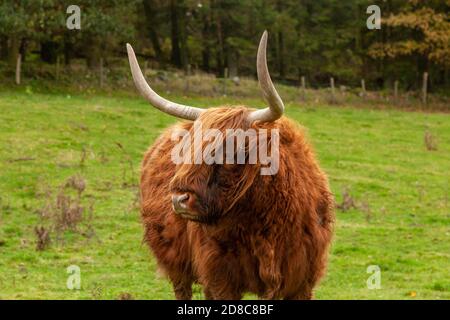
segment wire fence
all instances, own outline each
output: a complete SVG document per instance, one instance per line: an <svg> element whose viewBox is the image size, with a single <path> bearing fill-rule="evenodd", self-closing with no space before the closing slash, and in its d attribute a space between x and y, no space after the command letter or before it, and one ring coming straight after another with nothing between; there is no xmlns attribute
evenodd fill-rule
<svg viewBox="0 0 450 320"><path fill-rule="evenodd" d="M422 79L422 90L408 91L402 90L402 85L399 80L395 80L391 88L374 91L369 90L371 84L365 79L361 79L360 86L351 87L340 84L331 76L327 86L312 88L308 86L308 80L305 76L301 76L297 86L276 83L277 88L284 100L288 103L296 103L312 105L328 104L335 105L357 105L390 106L402 108L450 111L450 105L448 97L437 95L430 95L428 91L429 83L429 74L425 72ZM45 83L49 86L63 90L67 88L83 91L90 91L131 90L133 86L127 59L112 58L106 63L102 57L99 64L96 68L88 68L83 60L75 60L69 65L62 64L58 58L54 65L31 61L23 62L19 54L13 73L11 67L5 64L0 66L0 76L7 81L12 78L16 86L33 86ZM145 61L140 63L144 74L153 87L162 93L170 95L243 98L260 99L260 92L258 84L255 78L245 77L228 77L227 70L222 77L198 71L189 67L184 71L174 69L164 70L159 70L149 67L149 62Z"/></svg>

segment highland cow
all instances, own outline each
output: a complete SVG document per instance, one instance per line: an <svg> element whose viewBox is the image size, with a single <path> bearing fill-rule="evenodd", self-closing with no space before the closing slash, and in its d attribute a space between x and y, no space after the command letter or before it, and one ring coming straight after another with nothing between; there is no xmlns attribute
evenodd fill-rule
<svg viewBox="0 0 450 320"><path fill-rule="evenodd" d="M141 212L145 233L144 238L156 257L159 267L170 279L177 299L190 299L192 295L191 287L194 282L202 285L206 299L241 299L245 293L253 293L264 299L312 299L313 289L324 273L332 234L334 217L333 208L334 201L326 176L319 167L310 144L306 141L304 132L297 124L283 116L284 105L272 83L268 70L266 58L267 32L263 33L257 56L257 74L264 98L268 105L265 109L256 110L241 106L203 109L176 104L157 95L146 82L137 62L133 49L127 45L129 59L134 82L140 93L154 106L164 112L189 121L181 122L166 130L146 153L142 165L140 189L141 193ZM188 162L175 164L171 158L173 149L180 141L172 138L180 131L193 133L196 122L201 122L203 128L218 130L223 133L229 129L278 131L279 135L279 166L276 174L264 175L259 172L264 165L259 160L255 163L235 164L225 162L212 164ZM249 153L249 142L245 141L244 150ZM204 140L197 148L207 148ZM264 143L272 144L270 135Z"/></svg>

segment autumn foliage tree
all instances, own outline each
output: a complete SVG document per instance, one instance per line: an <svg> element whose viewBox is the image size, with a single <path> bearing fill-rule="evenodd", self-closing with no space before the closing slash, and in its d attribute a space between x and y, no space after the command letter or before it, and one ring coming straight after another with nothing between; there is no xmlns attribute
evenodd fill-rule
<svg viewBox="0 0 450 320"><path fill-rule="evenodd" d="M376 59L382 59L413 58L416 62L416 69L418 73L429 71L433 67L444 73L447 72L450 66L450 24L448 11L438 12L440 6L432 7L433 1L427 2L423 1L411 0L399 13L391 15L383 20L383 26L391 29L391 37L385 42L376 42L370 47L368 52L370 56ZM441 7L445 8L446 4Z"/></svg>

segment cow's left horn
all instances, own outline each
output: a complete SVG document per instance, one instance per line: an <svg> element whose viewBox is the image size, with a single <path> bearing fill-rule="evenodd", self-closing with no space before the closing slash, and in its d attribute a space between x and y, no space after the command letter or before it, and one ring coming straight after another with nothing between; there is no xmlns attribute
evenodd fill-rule
<svg viewBox="0 0 450 320"><path fill-rule="evenodd" d="M143 97L148 101L155 107L160 110L171 115L181 118L189 120L196 120L203 111L202 109L184 105L178 104L165 99L160 96L149 86L144 77L142 73L138 63L133 49L130 44L127 44L127 49L130 66L135 85Z"/></svg>
<svg viewBox="0 0 450 320"><path fill-rule="evenodd" d="M249 114L249 121L252 122L257 120L267 122L275 121L283 115L284 109L284 105L272 82L268 69L267 64L266 52L268 32L264 31L259 45L257 57L257 72L259 84L263 94L264 99L268 105L268 108L254 111Z"/></svg>

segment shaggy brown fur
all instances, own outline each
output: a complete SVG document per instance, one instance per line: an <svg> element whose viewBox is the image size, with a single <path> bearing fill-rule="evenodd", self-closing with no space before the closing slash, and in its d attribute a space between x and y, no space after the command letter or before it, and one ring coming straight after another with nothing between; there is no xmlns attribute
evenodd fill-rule
<svg viewBox="0 0 450 320"><path fill-rule="evenodd" d="M196 281L203 286L206 299L239 299L248 291L266 299L311 299L313 289L324 272L333 226L333 198L325 175L319 167L301 129L294 123L284 117L272 123L253 123L252 128L279 129L280 143L280 157L278 174L271 176L260 175L260 165L206 165L184 164L176 166L171 159L171 150L177 142L171 140L172 132L180 128L193 131L193 122L182 122L166 130L146 153L143 163L141 181L142 216L145 232L145 238L157 259L159 266L168 276L172 282L177 299L191 299L191 284ZM234 108L225 107L206 110L197 121L201 121L203 129L216 128L221 130L237 128L248 129L245 119L250 110L244 107ZM195 196L198 219L190 220L181 217L172 210L171 194L178 191L188 191Z"/></svg>

